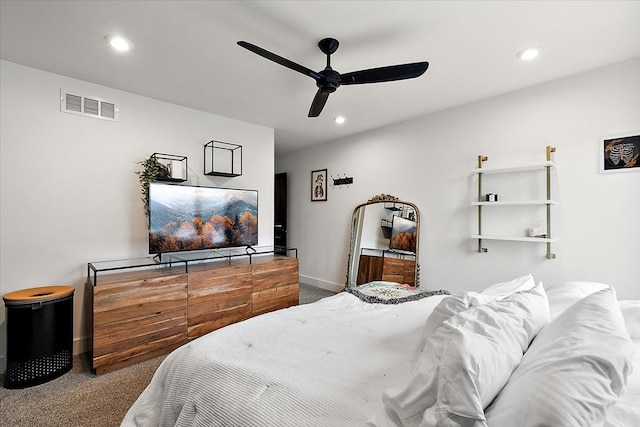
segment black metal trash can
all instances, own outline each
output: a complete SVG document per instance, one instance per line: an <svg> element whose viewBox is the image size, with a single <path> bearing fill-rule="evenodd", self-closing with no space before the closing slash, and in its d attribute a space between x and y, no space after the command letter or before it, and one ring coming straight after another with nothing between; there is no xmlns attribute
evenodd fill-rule
<svg viewBox="0 0 640 427"><path fill-rule="evenodd" d="M71 286L49 286L47 287L34 288L8 293L3 297L6 309L7 345L7 360L4 384L4 388L24 388L44 383L62 375L72 369L73 359L73 294L75 289Z"/></svg>

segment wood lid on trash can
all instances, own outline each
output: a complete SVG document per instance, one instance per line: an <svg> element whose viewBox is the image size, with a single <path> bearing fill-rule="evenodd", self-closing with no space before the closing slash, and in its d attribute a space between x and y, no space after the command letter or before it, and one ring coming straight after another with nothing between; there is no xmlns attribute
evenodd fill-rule
<svg viewBox="0 0 640 427"><path fill-rule="evenodd" d="M35 302L39 302L62 298L73 294L75 290L74 286L61 285L56 286L49 286L25 289L8 293L3 296L3 298L6 304L21 304Z"/></svg>

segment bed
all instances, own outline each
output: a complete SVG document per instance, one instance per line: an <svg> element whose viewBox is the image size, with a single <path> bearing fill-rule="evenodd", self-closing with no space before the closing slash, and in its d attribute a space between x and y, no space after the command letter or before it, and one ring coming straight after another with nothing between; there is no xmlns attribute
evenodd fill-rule
<svg viewBox="0 0 640 427"><path fill-rule="evenodd" d="M481 290L450 296L442 294L395 304L369 303L346 291L310 304L277 311L222 328L182 346L165 359L146 388L124 418L122 426L475 426L640 426L640 301L617 301L614 289L605 285L586 283L572 283L546 288L528 275Z"/></svg>

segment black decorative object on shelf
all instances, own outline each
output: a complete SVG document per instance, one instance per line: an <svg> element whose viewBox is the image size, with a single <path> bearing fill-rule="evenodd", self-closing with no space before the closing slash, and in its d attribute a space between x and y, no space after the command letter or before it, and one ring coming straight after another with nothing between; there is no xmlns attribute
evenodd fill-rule
<svg viewBox="0 0 640 427"><path fill-rule="evenodd" d="M185 156L159 153L152 153L151 158L156 160L159 169L156 178L157 181L181 182L187 181L188 177L187 157Z"/></svg>
<svg viewBox="0 0 640 427"><path fill-rule="evenodd" d="M204 173L207 175L227 177L236 177L242 175L242 145L213 140L204 145Z"/></svg>

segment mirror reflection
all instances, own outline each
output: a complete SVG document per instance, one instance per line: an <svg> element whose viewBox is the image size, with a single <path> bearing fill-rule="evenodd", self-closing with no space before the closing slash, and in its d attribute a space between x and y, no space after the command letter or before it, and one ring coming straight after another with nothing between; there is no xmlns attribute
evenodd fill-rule
<svg viewBox="0 0 640 427"><path fill-rule="evenodd" d="M418 208L413 203L400 200L392 195L379 195L360 205L355 208L352 217L351 243L349 257L347 277L347 287L351 288L375 281L395 282L412 286L419 286L418 246L420 225Z"/></svg>

